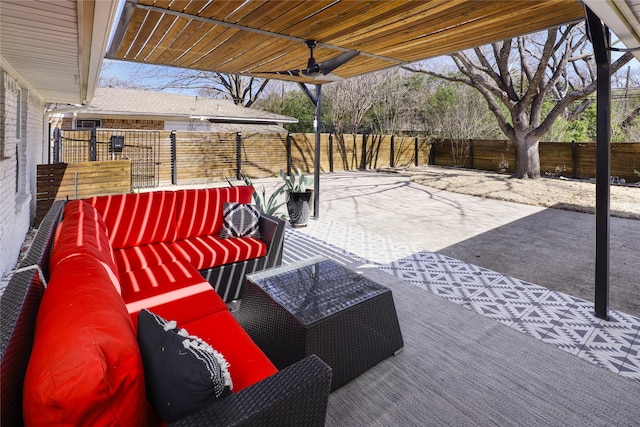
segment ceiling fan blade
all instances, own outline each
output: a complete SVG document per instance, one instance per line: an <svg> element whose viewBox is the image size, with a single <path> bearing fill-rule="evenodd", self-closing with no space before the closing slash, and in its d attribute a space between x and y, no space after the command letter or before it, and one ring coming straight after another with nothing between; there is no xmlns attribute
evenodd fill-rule
<svg viewBox="0 0 640 427"><path fill-rule="evenodd" d="M330 73L337 68L352 59L356 56L361 52L356 50L352 50L346 52L326 61L317 64L320 73L325 75Z"/></svg>
<svg viewBox="0 0 640 427"><path fill-rule="evenodd" d="M305 77L324 82L343 80L340 76L335 75L330 73L334 70L361 53L357 50L348 51L321 63L316 63L314 56L314 52L317 42L309 39L306 43L310 51L310 55L308 61L306 69L290 70L281 71L261 72L261 74L271 74L296 77Z"/></svg>
<svg viewBox="0 0 640 427"><path fill-rule="evenodd" d="M345 79L333 73L323 74L318 73L311 77L315 80L326 82L335 82L344 80Z"/></svg>

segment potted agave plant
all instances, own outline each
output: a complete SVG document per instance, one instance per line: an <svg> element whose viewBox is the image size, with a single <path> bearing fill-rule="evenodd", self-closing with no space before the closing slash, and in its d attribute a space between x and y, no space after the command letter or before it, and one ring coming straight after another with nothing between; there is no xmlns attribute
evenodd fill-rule
<svg viewBox="0 0 640 427"><path fill-rule="evenodd" d="M257 189L250 178L241 173L240 178L246 185L254 188L253 199L256 207L261 213L282 218L286 216L278 213L278 209L286 203L280 201L280 196L286 191L286 184L283 184L279 187L268 197L266 191L264 184L262 185L261 192ZM229 178L225 178L232 188L234 185Z"/></svg>
<svg viewBox="0 0 640 427"><path fill-rule="evenodd" d="M287 194L287 208L291 225L296 228L306 226L311 213L311 201L313 197L313 177L308 177L301 173L298 167L297 174L287 175L280 169L280 175L284 181Z"/></svg>

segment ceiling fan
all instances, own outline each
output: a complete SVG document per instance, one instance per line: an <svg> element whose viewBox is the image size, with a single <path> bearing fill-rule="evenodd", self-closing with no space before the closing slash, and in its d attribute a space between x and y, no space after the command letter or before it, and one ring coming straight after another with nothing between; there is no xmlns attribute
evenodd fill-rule
<svg viewBox="0 0 640 427"><path fill-rule="evenodd" d="M310 56L308 60L306 69L298 69L270 72L264 72L261 74L269 74L286 75L298 77L308 77L319 80L341 80L341 77L331 74L332 71L344 64L358 55L361 51L355 50L347 51L335 57L319 63L315 59L313 54L318 42L313 40L309 40L305 42L310 51Z"/></svg>

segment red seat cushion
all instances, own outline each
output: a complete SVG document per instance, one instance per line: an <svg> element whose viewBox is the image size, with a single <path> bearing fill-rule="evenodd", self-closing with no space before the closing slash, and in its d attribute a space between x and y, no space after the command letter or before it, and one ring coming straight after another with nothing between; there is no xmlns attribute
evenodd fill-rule
<svg viewBox="0 0 640 427"><path fill-rule="evenodd" d="M144 301L133 303L127 305L135 330L137 331L138 314L141 309L145 308L165 318L170 318L181 324L189 322L223 311L228 311L228 307L222 299L209 284L208 289L203 286L197 289L201 291L192 295L185 296L155 305L143 306L146 305Z"/></svg>
<svg viewBox="0 0 640 427"><path fill-rule="evenodd" d="M181 295L185 296L194 292L193 285L203 285L201 289L206 289L206 285L211 287L195 268L186 262L180 260L155 266L134 270L121 274L120 282L122 290L122 298L126 304L143 301L155 305L176 299ZM157 298L166 298L161 301Z"/></svg>
<svg viewBox="0 0 640 427"><path fill-rule="evenodd" d="M233 392L235 393L260 381L276 373L277 369L238 323L229 311L214 314L189 323L183 324L178 323L179 327L187 330L189 334L197 336L206 342L223 355L229 363L229 370L233 383Z"/></svg>
<svg viewBox="0 0 640 427"><path fill-rule="evenodd" d="M120 295L115 290L108 273L100 262L94 258L73 256L59 262L53 271L38 312L32 353L24 382L23 406L26 425L102 425L150 425L154 415L146 399L142 361L133 327Z"/></svg>
<svg viewBox="0 0 640 427"><path fill-rule="evenodd" d="M201 189L190 189L177 191L176 205L177 213L177 239L179 240L208 235L218 235L222 229L223 217L223 202L250 203L254 191L252 186L237 186L232 187Z"/></svg>
<svg viewBox="0 0 640 427"><path fill-rule="evenodd" d="M265 256L267 252L267 247L265 243L259 239L246 237L240 238L232 238L222 239L216 236L202 236L174 242L174 247L178 248L184 254L186 259L199 270Z"/></svg>
<svg viewBox="0 0 640 427"><path fill-rule="evenodd" d="M163 264L186 259L186 257L178 248L174 247L174 243L156 243L152 244L144 245L134 247L117 249L113 251L116 264L119 272L124 273L143 268L157 266Z"/></svg>
<svg viewBox="0 0 640 427"><path fill-rule="evenodd" d="M56 265L62 260L72 255L87 255L92 256L108 265L112 272L117 275L117 269L114 259L114 255L109 240L106 227L100 214L90 205L80 200L71 200L65 206L63 220L58 227L54 246L50 259L50 267L53 271Z"/></svg>
<svg viewBox="0 0 640 427"><path fill-rule="evenodd" d="M108 230L111 244L114 249L130 247L153 243L170 242L176 239L176 220L175 211L176 193L172 191L156 191L147 193L98 196L85 200L95 207L102 216Z"/></svg>

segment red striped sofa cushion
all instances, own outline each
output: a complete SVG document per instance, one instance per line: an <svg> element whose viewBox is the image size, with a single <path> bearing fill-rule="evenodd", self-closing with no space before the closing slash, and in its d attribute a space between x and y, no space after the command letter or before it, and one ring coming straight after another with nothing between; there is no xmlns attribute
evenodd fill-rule
<svg viewBox="0 0 640 427"><path fill-rule="evenodd" d="M247 186L238 186L234 187L178 190L176 202L177 212L177 239L179 240L208 235L218 235L222 229L223 219L222 211L224 202L250 203L253 195L253 187Z"/></svg>
<svg viewBox="0 0 640 427"><path fill-rule="evenodd" d="M98 196L85 200L95 207L102 216L108 230L111 244L114 249L124 248L153 243L170 242L176 239L176 217L175 213L176 193L172 191L158 191L153 192L134 194L124 194L105 196Z"/></svg>
<svg viewBox="0 0 640 427"><path fill-rule="evenodd" d="M72 200L65 205L63 219L56 232L55 244L51 256L49 265L51 270L55 269L56 265L64 259L73 255L87 255L93 257L107 265L117 277L117 269L113 251L110 244L106 227L100 214L91 205L80 200Z"/></svg>
<svg viewBox="0 0 640 427"><path fill-rule="evenodd" d="M253 238L232 238L222 239L216 236L205 236L176 241L173 245L181 251L185 256L188 262L192 264L196 269L201 270L223 265L247 260L265 256L267 252L267 247L265 243L259 239Z"/></svg>
<svg viewBox="0 0 640 427"><path fill-rule="evenodd" d="M134 270L121 274L120 280L122 298L126 304L143 301L148 301L141 306L145 308L159 303L171 301L181 297L188 296L189 292L183 289L188 288L193 292L193 285L203 285L201 289L205 290L208 283L192 265L183 261L175 261L155 266ZM164 300L157 300L160 295Z"/></svg>
<svg viewBox="0 0 640 427"><path fill-rule="evenodd" d="M119 272L124 273L143 268L157 266L166 263L182 260L186 260L186 256L172 243L155 243L153 244L143 245L127 248L123 248L114 250L114 257Z"/></svg>
<svg viewBox="0 0 640 427"><path fill-rule="evenodd" d="M122 298L130 315L135 328L137 331L137 313L144 308L164 317L180 322L189 322L222 311L228 311L228 307L222 299L194 267L186 262L177 261L155 266L125 272L121 274Z"/></svg>

